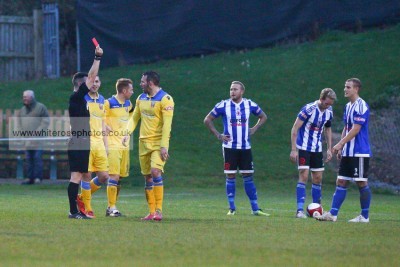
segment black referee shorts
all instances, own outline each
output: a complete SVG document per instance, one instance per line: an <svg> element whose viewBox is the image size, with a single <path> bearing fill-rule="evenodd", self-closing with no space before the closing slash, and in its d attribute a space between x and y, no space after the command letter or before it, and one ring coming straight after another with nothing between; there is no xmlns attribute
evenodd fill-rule
<svg viewBox="0 0 400 267"><path fill-rule="evenodd" d="M68 160L69 164L70 172L74 172L87 173L88 171L89 160L90 150L90 138L71 138L68 143Z"/></svg>

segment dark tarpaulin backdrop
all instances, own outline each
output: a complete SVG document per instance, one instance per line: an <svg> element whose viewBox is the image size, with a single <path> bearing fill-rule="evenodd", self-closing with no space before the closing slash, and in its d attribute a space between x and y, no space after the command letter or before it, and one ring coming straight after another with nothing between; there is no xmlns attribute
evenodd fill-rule
<svg viewBox="0 0 400 267"><path fill-rule="evenodd" d="M278 41L311 34L317 22L320 29L353 29L356 25L361 23L364 28L400 21L400 0L375 1L367 0L294 0L290 1L270 0L251 0L247 1L239 0L224 1L220 0L209 1L193 0L148 0L144 1L126 0L109 1L105 0L77 0L77 20L79 31L79 48L82 71L88 71L93 61L94 47L91 41L92 37L96 37L105 52L102 62L102 67L108 67L128 64L148 62L163 59L205 54L232 49L252 48L270 45Z"/></svg>

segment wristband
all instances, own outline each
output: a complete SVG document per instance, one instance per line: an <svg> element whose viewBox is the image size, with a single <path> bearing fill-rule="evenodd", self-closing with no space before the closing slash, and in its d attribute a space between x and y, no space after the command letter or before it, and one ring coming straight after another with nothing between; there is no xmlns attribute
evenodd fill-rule
<svg viewBox="0 0 400 267"><path fill-rule="evenodd" d="M101 56L95 55L94 60L101 60Z"/></svg>

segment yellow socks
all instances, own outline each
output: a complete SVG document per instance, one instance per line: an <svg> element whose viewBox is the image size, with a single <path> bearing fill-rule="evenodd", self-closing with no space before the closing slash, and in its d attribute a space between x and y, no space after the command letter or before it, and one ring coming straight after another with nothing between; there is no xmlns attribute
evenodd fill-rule
<svg viewBox="0 0 400 267"><path fill-rule="evenodd" d="M120 193L121 187L120 181L118 181L117 190L117 201Z"/></svg>
<svg viewBox="0 0 400 267"><path fill-rule="evenodd" d="M153 187L153 182L146 182L145 191L146 199L148 204L149 210L151 214L155 213L156 206L155 205L155 197Z"/></svg>
<svg viewBox="0 0 400 267"><path fill-rule="evenodd" d="M107 185L107 191L108 203L108 207L114 207L116 206L117 198L117 187L118 181L114 180L110 178Z"/></svg>
<svg viewBox="0 0 400 267"><path fill-rule="evenodd" d="M81 181L81 198L84 204L85 204L85 208L86 212L91 211L92 211L91 202L91 193L90 184L89 182Z"/></svg>
<svg viewBox="0 0 400 267"><path fill-rule="evenodd" d="M164 194L163 179L161 175L160 177L154 178L153 177L154 187L153 191L154 189L155 202L155 206L156 210L158 210L162 211L163 201L163 192Z"/></svg>

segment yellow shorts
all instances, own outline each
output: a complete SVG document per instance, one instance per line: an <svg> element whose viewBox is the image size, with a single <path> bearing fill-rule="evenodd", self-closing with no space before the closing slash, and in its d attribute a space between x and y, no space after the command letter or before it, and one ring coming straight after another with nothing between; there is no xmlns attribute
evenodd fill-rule
<svg viewBox="0 0 400 267"><path fill-rule="evenodd" d="M88 171L90 172L107 171L108 171L109 167L107 154L105 148L104 143L100 142L98 143L91 143L89 159Z"/></svg>
<svg viewBox="0 0 400 267"><path fill-rule="evenodd" d="M164 166L166 162L161 159L160 148L160 142L153 143L151 142L144 142L140 140L139 141L139 159L141 170L142 175L147 175L151 174L151 168L156 168L162 171L163 172L164 170Z"/></svg>
<svg viewBox="0 0 400 267"><path fill-rule="evenodd" d="M129 153L129 149L119 149L121 150L114 149L110 149L109 152L108 156L109 166L109 174L112 175L118 175L121 177L125 177L129 176L130 160Z"/></svg>

